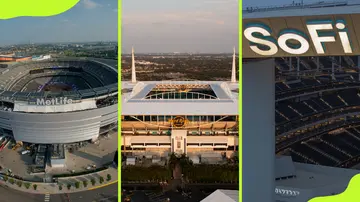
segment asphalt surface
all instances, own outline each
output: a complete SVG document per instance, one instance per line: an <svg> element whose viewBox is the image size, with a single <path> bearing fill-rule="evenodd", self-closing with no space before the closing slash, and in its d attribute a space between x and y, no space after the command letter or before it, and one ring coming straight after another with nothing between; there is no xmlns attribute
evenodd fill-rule
<svg viewBox="0 0 360 202"><path fill-rule="evenodd" d="M169 191L162 193L159 189L159 187L149 185L145 186L140 184L134 184L120 187L123 189L122 202L124 202L126 197L131 198L131 202L164 202L168 198L172 202L199 202L218 189L222 189L237 190L239 185L235 184L192 184L185 186L187 187L185 193L182 191Z"/></svg>
<svg viewBox="0 0 360 202"><path fill-rule="evenodd" d="M0 186L0 202L118 202L118 196L117 191L118 189L117 184L113 184L108 186L101 188L89 191L85 191L66 195L67 194L55 194L48 196L41 194L31 194L11 189L6 187Z"/></svg>

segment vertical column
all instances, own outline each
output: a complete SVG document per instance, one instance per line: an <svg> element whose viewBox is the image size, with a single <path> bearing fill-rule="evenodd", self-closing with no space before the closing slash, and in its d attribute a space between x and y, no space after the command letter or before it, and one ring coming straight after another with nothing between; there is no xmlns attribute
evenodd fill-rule
<svg viewBox="0 0 360 202"><path fill-rule="evenodd" d="M342 58L343 57L339 56L339 63L341 70L342 68Z"/></svg>
<svg viewBox="0 0 360 202"><path fill-rule="evenodd" d="M319 72L320 66L320 64L319 57L316 57L317 71L318 72Z"/></svg>
<svg viewBox="0 0 360 202"><path fill-rule="evenodd" d="M300 57L297 57L297 76L299 76L300 70Z"/></svg>
<svg viewBox="0 0 360 202"><path fill-rule="evenodd" d="M242 155L243 161L242 165L243 169L243 199L239 201L250 202L271 202L275 201L275 170L274 166L275 162L275 59L270 59L261 61L249 63L243 65L243 84L243 110L242 119L243 123L242 136Z"/></svg>
<svg viewBox="0 0 360 202"><path fill-rule="evenodd" d="M358 65L357 63L358 68L358 72L359 74L358 79L360 82L360 56L358 56Z"/></svg>
<svg viewBox="0 0 360 202"><path fill-rule="evenodd" d="M334 75L335 69L334 71L335 67L335 60L334 62L335 58L333 57L331 57L332 67L332 75L331 73L332 77L332 80L335 80L335 73Z"/></svg>

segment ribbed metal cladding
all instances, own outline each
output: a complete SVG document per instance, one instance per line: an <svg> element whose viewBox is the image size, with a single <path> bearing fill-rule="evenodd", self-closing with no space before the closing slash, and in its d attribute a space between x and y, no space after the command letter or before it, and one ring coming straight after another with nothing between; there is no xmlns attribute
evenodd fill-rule
<svg viewBox="0 0 360 202"><path fill-rule="evenodd" d="M41 114L37 113L23 113L0 111L0 126L5 126L4 128L12 130L16 141L21 141L35 143L51 144L56 143L69 143L93 139L97 137L99 134L100 127L117 122L117 105L113 105L107 107L90 110L74 112L62 113Z"/></svg>

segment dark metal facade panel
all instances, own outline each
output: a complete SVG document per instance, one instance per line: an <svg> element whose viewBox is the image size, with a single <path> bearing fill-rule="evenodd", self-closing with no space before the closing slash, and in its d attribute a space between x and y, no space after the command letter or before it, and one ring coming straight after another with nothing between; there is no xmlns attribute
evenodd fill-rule
<svg viewBox="0 0 360 202"><path fill-rule="evenodd" d="M117 122L117 105L113 105L107 107L83 111L76 112L47 114L33 113L24 113L0 111L0 126L13 131L14 136L17 141L22 141L26 142L50 144L55 143L67 143L88 140L98 136L100 127L108 124Z"/></svg>
<svg viewBox="0 0 360 202"><path fill-rule="evenodd" d="M249 25L261 23L269 27L272 31L271 35L276 41L280 33L280 32L286 29L294 29L303 32L307 36L310 46L309 50L305 53L301 55L292 55L285 52L279 47L278 53L272 56L262 56L254 52L250 48L250 43L243 34L242 36L243 44L243 58L277 57L302 56L325 56L356 55L360 55L360 24L357 22L360 22L360 14L339 14L337 15L329 14L327 15L320 15L288 17L259 18L243 19L243 32ZM328 42L324 43L325 47L325 55L320 55L316 52L312 41L306 25L307 21L312 21L314 20L332 20L334 29L328 31L334 32L336 41L334 42ZM335 23L338 20L344 20L346 23L346 27L348 31L349 38L351 43L353 52L350 54L345 54L341 43Z"/></svg>

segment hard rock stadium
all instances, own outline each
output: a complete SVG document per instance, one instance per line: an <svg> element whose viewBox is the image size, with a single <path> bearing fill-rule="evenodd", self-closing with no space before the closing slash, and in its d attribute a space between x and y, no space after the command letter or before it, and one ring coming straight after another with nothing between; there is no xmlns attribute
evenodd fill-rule
<svg viewBox="0 0 360 202"><path fill-rule="evenodd" d="M0 127L1 133L14 139L18 142L41 144L57 144L72 143L90 140L95 141L99 135L117 127L117 68L112 64L107 64L105 60L99 61L97 59L81 58L53 58L53 59L42 61L19 62L0 69Z"/></svg>
<svg viewBox="0 0 360 202"><path fill-rule="evenodd" d="M244 36L243 40L243 159L244 201L305 202L315 197L335 195L344 192L353 176L360 173L359 167L360 161L360 61L358 24L354 23L360 18L359 11L360 7L359 3L349 3L345 1L337 2L322 2L310 4L297 3L275 7L249 8L243 11ZM262 41L252 42L260 38L270 43L264 46L259 45ZM329 36L328 42L323 40L325 36ZM348 27L343 32L343 25Z"/></svg>
<svg viewBox="0 0 360 202"><path fill-rule="evenodd" d="M137 81L136 76L134 50L132 53L132 77L131 81L122 81L122 107L121 128L122 138L121 149L122 153L134 156L142 156L153 155L166 157L173 152L177 154L186 154L189 156L205 156L209 154L231 156L238 151L238 84L236 81L235 58L235 49L234 51L232 69L231 81Z"/></svg>

